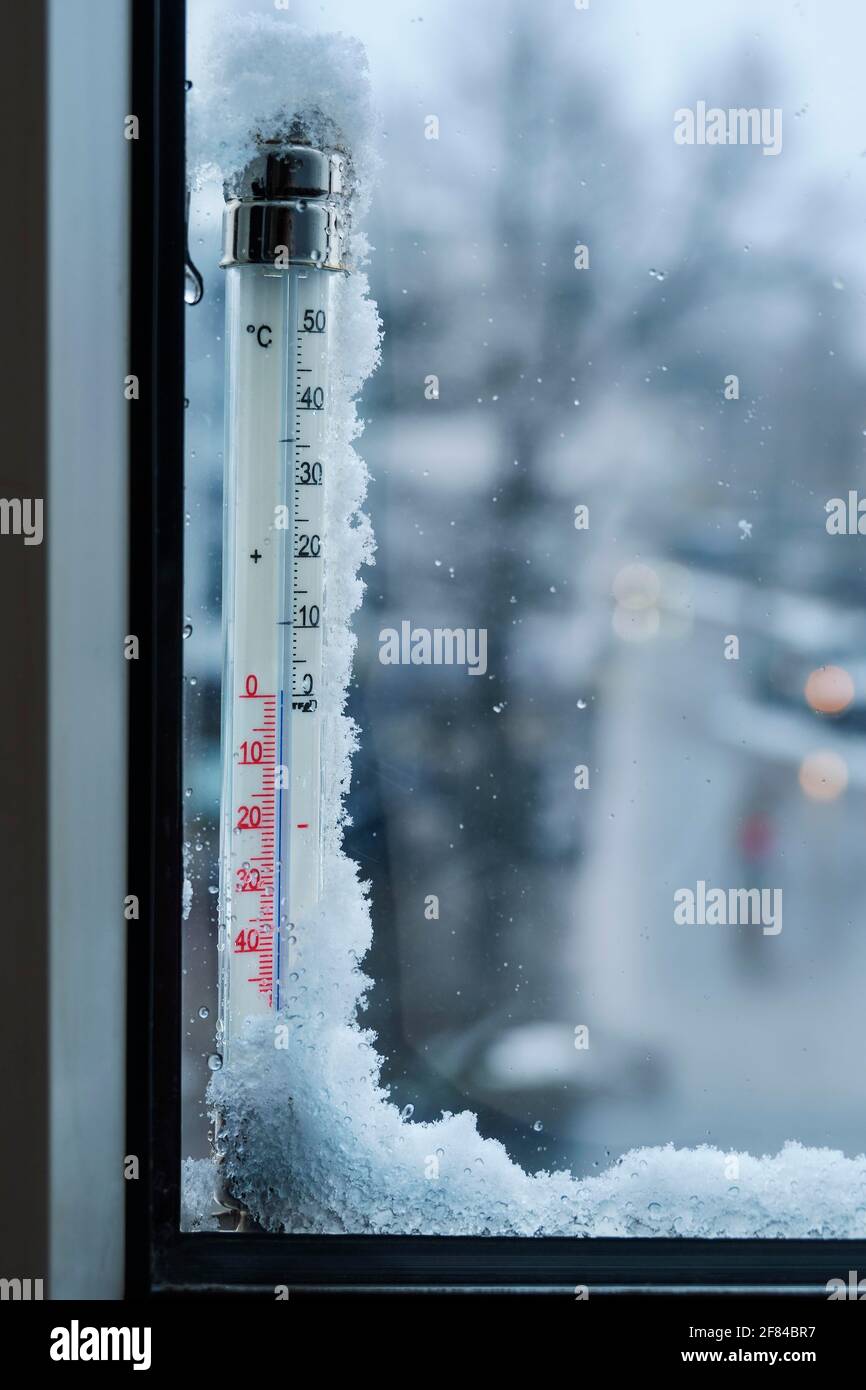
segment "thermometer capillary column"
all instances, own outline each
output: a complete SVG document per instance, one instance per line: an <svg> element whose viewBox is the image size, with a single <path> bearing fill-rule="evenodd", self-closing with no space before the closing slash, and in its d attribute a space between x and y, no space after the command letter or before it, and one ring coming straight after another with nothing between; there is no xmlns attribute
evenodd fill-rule
<svg viewBox="0 0 866 1390"><path fill-rule="evenodd" d="M321 705L325 489L327 485L328 364L333 274L342 270L341 156L305 145L262 146L262 151L227 194L222 265L226 270L226 434L224 475L222 761L219 923L220 985L218 1044L224 1061L246 1018L278 1010L286 989L293 924L318 901L321 890Z"/></svg>

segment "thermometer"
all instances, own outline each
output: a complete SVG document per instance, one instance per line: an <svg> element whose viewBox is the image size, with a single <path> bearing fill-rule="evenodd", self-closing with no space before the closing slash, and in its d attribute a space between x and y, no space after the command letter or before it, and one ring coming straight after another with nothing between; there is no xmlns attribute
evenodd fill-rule
<svg viewBox="0 0 866 1390"><path fill-rule="evenodd" d="M223 1063L246 1018L277 1011L284 993L292 925L317 902L321 891L321 694L326 546L323 500L328 483L329 355L332 283L342 265L341 157L300 144L261 152L226 199L222 266L226 269L226 438L224 471L222 758L219 909L220 997L217 1038Z"/></svg>

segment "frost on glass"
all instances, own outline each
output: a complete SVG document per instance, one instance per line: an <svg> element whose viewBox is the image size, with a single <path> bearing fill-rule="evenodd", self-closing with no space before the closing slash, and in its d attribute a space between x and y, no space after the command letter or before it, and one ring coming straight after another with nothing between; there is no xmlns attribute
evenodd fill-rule
<svg viewBox="0 0 866 1390"><path fill-rule="evenodd" d="M211 1077L206 1102L219 1117L219 1176L259 1226L271 1231L518 1235L842 1237L866 1230L866 1207L854 1195L866 1191L866 1159L789 1142L774 1157L727 1153L710 1146L633 1148L595 1177L575 1178L567 1171L525 1173L499 1141L484 1137L469 1110L421 1123L391 1101L373 1031L364 1028L365 995L372 983L362 969L375 930L360 868L344 853L345 800L360 731L344 712L355 643L351 620L363 597L362 568L373 561L373 533L363 510L368 471L354 444L363 429L355 400L378 361L380 324L363 269L367 251L359 221L375 172L374 119L362 52L355 42L298 32L283 22L261 18L222 24L201 87L190 94L192 165L198 184L230 177L251 156L250 131L267 126L280 112L303 117L311 137L327 142L336 135L351 148L356 183L352 251L356 271L335 286L334 396L329 451L327 610L324 657L323 893L319 904L295 926L289 994L277 1016L249 1020L226 1065ZM214 1227L217 1166L208 1159L185 1160L182 1223L189 1231Z"/></svg>

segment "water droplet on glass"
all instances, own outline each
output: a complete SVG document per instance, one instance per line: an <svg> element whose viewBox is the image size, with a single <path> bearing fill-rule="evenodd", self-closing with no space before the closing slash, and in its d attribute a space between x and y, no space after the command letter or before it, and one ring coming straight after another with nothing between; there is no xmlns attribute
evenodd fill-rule
<svg viewBox="0 0 866 1390"><path fill-rule="evenodd" d="M204 290L202 277L199 272L191 262L187 262L185 266L184 281L184 300L187 305L197 305L202 298Z"/></svg>
<svg viewBox="0 0 866 1390"><path fill-rule="evenodd" d="M220 1054L214 1053L207 1057L207 1066L212 1071L217 1071L221 1069L223 1064L223 1060Z"/></svg>
<svg viewBox="0 0 866 1390"><path fill-rule="evenodd" d="M543 1124L540 1120L536 1120L532 1127L535 1132L541 1132L543 1129Z"/></svg>
<svg viewBox="0 0 866 1390"><path fill-rule="evenodd" d="M208 1019L210 1010L205 1006L201 1006L198 1011L199 1018L204 1019Z"/></svg>
<svg viewBox="0 0 866 1390"><path fill-rule="evenodd" d="M183 638L186 639L192 635L193 627L191 620L187 619L184 624L182 632Z"/></svg>
<svg viewBox="0 0 866 1390"><path fill-rule="evenodd" d="M404 1121L410 1119L414 1112L414 1105L410 1103L405 1106L401 1111L401 1117Z"/></svg>

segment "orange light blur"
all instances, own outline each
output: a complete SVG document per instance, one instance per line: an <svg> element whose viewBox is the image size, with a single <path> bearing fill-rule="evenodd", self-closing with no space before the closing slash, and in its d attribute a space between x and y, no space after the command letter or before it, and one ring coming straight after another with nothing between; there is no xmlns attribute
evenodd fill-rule
<svg viewBox="0 0 866 1390"><path fill-rule="evenodd" d="M805 756L799 770L799 780L802 791L811 799L818 801L832 801L838 798L846 789L848 782L848 769L843 757L830 750L820 750Z"/></svg>
<svg viewBox="0 0 866 1390"><path fill-rule="evenodd" d="M811 673L807 679L804 692L807 703L818 713L827 714L839 713L849 705L854 698L855 690L853 679L845 669L835 665L828 665L819 668Z"/></svg>

